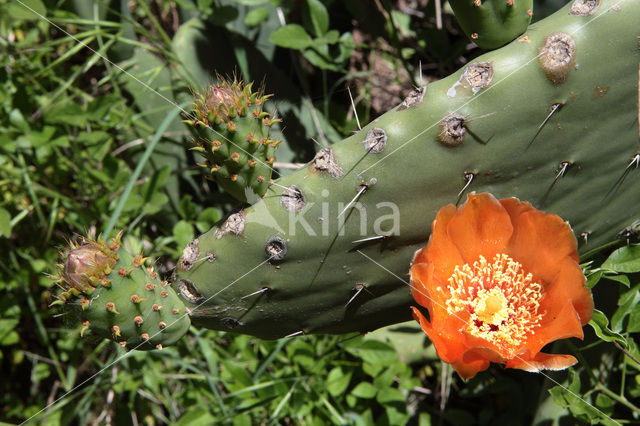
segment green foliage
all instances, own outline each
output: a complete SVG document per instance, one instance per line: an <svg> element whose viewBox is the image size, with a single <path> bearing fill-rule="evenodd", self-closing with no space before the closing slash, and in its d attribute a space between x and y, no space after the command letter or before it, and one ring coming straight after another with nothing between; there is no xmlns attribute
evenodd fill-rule
<svg viewBox="0 0 640 426"><path fill-rule="evenodd" d="M275 30L270 34L270 40L278 46L301 51L305 59L318 68L342 73L355 47L354 41L350 33L346 32L342 34L334 29L329 31L329 16L326 6L319 0L304 0L302 4L302 15L304 26L297 24L289 24Z"/></svg>
<svg viewBox="0 0 640 426"><path fill-rule="evenodd" d="M640 285L637 275L622 275L638 272L635 266L640 262L640 253L637 249L637 245L626 245L612 252L599 268L595 268L587 271L587 276L594 291L597 308L606 309L606 313L596 309L589 324L598 338L593 344L579 350L580 367L572 369L566 382L552 388L549 392L554 401L562 407L567 407L574 417L591 424L616 424L612 417L616 407L626 407L628 418L637 419L640 415L640 408L631 402L639 393L640 364L637 343L640 320L637 300L640 300ZM599 306L598 300L606 301L603 292L618 294L613 299L616 303ZM602 347L606 341L607 348ZM613 351L612 346L618 349Z"/></svg>
<svg viewBox="0 0 640 426"><path fill-rule="evenodd" d="M316 149L311 137L329 145L357 128L344 84L350 82L361 122L369 122L419 80L419 59L429 79L443 78L475 54L445 13L445 30L436 29L433 2L409 16L383 0L381 11L362 2L249 0L62 1L20 0L38 13L27 11L15 1L0 0L0 231L0 421L21 422L34 415L33 424L137 423L156 424L375 424L434 423L528 424L540 418L557 420L572 415L588 420L601 418L582 407L575 411L572 396L561 396L562 409L546 401L546 377L494 368L465 384L441 364L421 332L388 330L369 336L299 336L273 341L193 328L176 346L157 351L127 353L114 342L80 335L81 327L67 310L47 308L59 291L48 276L71 235L125 229L125 247L159 259L155 265L164 277L169 276L186 243L213 226L237 207L236 202L209 184L186 149L191 137L175 107L190 101L190 89L199 90L213 80L215 70L227 76L235 72L276 94L277 114L287 122L277 130L284 140L277 159L290 167L311 158ZM596 304L609 321L608 329L627 340L626 354L589 331L579 370L581 396L615 419L637 419L637 409L630 401L640 396L637 333L640 328L639 277L613 266L589 272L596 296L615 294L610 303ZM301 50L286 50L270 40L280 26L275 7L281 7L288 24L300 26L311 41ZM362 25L356 32L350 23L352 18ZM381 68L393 77L383 80ZM396 98L381 96L394 90Z"/></svg>
<svg viewBox="0 0 640 426"><path fill-rule="evenodd" d="M627 344L626 339L621 335L610 330L609 327L609 321L605 314L595 308L592 319L589 321L589 325L593 328L597 336L604 341L609 342L617 342L626 346Z"/></svg>
<svg viewBox="0 0 640 426"><path fill-rule="evenodd" d="M609 272L618 273L634 273L640 271L640 245L628 245L613 252L606 261L602 264L601 269Z"/></svg>

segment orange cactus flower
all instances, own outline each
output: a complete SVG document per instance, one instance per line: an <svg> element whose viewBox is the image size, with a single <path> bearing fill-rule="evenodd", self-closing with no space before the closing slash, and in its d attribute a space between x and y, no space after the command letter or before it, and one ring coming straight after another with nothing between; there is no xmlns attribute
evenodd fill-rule
<svg viewBox="0 0 640 426"><path fill-rule="evenodd" d="M546 354L539 351L549 342L570 337L584 338L582 328L591 318L593 311L593 300L578 262L577 241L568 223L557 216L539 211L527 203L514 198L498 200L488 193L472 193L460 208L448 205L440 209L432 225L432 231L428 244L414 256L410 272L414 300L429 311L429 321L416 307L412 307L414 317L433 343L440 358L453 366L462 378L467 379L488 368L490 362L505 364L507 368L516 368L533 372L543 369L558 370L566 368L578 362L573 356Z"/></svg>

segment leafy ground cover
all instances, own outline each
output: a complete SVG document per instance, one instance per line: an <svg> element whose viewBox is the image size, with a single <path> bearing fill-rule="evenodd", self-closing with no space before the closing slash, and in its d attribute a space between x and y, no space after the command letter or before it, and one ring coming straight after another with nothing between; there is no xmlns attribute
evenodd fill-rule
<svg viewBox="0 0 640 426"><path fill-rule="evenodd" d="M117 344L85 337L64 310L48 309L57 291L49 275L70 235L125 229L125 244L157 259L160 273L169 273L187 243L231 212L236 203L205 179L187 147L191 136L181 121L180 108L188 109L191 91L209 83L217 72L263 83L284 123L277 129L285 141L278 152L277 171L282 174L311 158L316 149L313 139L331 144L398 103L414 84L446 76L479 53L464 37L447 9L438 17L433 1L160 0L148 1L93 0L0 0L0 242L0 421L55 424L213 424L488 424L640 423L640 353L636 341L640 326L640 249L634 243L639 230L630 228L615 252L593 255L584 265L598 308L584 342L562 341L552 351L574 354L581 362L569 371L536 375L494 367L465 383L440 362L431 346L414 324L404 324L361 336L302 336L274 341L193 328L179 345L159 351L125 353ZM546 0L536 4L542 15L567 2ZM358 115L353 115L347 86L351 89Z"/></svg>

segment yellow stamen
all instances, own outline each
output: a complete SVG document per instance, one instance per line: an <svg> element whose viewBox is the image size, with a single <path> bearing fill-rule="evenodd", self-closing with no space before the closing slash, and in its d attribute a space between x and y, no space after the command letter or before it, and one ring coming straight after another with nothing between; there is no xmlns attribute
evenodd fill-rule
<svg viewBox="0 0 640 426"><path fill-rule="evenodd" d="M462 312L468 312L469 320L465 329L470 334L488 341L497 346L503 356L512 357L516 355L524 343L529 332L539 325L542 315L538 313L540 300L542 296L542 285L533 281L532 273L526 273L521 264L505 254L497 254L491 264L482 256L472 265L457 266L448 281L448 289L451 295L446 304L447 312L452 315L458 315Z"/></svg>

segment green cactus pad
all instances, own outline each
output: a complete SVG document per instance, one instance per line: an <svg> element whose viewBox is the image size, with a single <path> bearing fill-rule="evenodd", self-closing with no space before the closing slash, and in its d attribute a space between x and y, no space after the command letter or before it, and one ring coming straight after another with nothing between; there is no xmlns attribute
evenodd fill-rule
<svg viewBox="0 0 640 426"><path fill-rule="evenodd" d="M601 0L598 8L587 15L569 13L571 4L544 20L532 25L527 33L509 45L486 54L454 74L411 94L406 104L383 115L352 136L321 152L306 166L276 181L264 198L198 238L185 250L172 284L187 306L193 309L191 318L195 325L274 338L300 333L338 333L369 330L410 319L411 298L407 275L414 252L426 244L430 225L440 207L461 201L468 191L489 192L498 198L517 197L571 222L583 254L611 241L640 215L638 156L637 87L638 80L640 1ZM545 47L550 41L566 39L569 35L573 49ZM558 64L560 78L553 75L539 53L547 51L550 65Z"/></svg>
<svg viewBox="0 0 640 426"><path fill-rule="evenodd" d="M219 77L219 82L206 88L203 94L196 93L193 114L196 120L186 120L195 133L195 146L193 150L198 151L207 161L200 165L207 169L222 188L240 201L247 202L247 191L252 197L264 195L270 183L275 152L282 140L272 139L270 135L271 126L280 121L263 110L263 106L270 96L263 94L261 90L252 93L252 83L245 84L236 80L230 81Z"/></svg>
<svg viewBox="0 0 640 426"><path fill-rule="evenodd" d="M466 35L480 47L484 49L495 49L513 40L526 31L532 16L533 0L448 0L459 23Z"/></svg>
<svg viewBox="0 0 640 426"><path fill-rule="evenodd" d="M80 245L73 245L63 256L64 260L58 281L64 289L58 299L78 311L82 322L82 335L88 332L116 341L123 347L142 350L157 349L173 344L186 333L190 325L190 321L185 305L166 281L161 281L152 266L145 266L146 259L140 255L132 256L121 247L120 234L108 244L100 239L85 238Z"/></svg>

